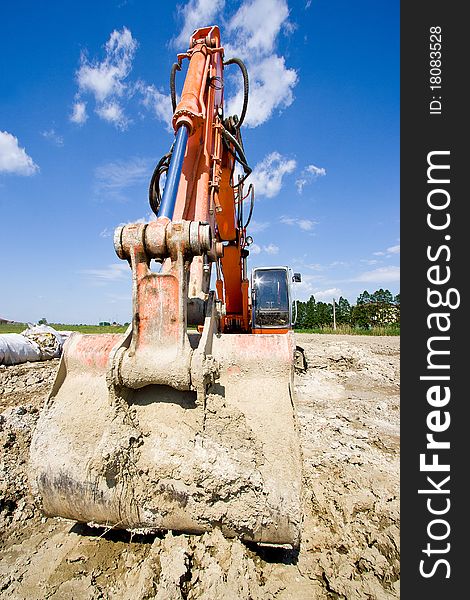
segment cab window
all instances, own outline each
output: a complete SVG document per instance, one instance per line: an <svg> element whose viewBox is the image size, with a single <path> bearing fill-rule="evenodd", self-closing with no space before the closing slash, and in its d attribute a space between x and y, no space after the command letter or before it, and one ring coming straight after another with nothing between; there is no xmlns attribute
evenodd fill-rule
<svg viewBox="0 0 470 600"><path fill-rule="evenodd" d="M287 271L282 269L271 269L255 271L252 289L253 295L253 309L254 327L290 327L289 302Z"/></svg>

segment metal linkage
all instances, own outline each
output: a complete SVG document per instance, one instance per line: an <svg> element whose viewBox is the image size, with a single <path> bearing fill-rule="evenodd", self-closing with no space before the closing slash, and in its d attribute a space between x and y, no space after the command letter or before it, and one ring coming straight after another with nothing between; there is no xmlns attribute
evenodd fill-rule
<svg viewBox="0 0 470 600"><path fill-rule="evenodd" d="M114 240L116 252L120 258L128 260L132 269L133 287L133 317L131 337L115 352L112 362L112 379L115 385L129 389L138 389L153 384L166 385L181 390L192 390L191 363L192 352L187 333L187 292L189 268L194 256L204 255L212 249L212 238L209 224L192 221L171 221L165 217L161 217L147 225L139 223L126 225L116 230ZM166 260L161 273L153 273L149 267L151 259ZM205 382L206 370L214 371L213 365L208 365L207 369L198 369L198 381Z"/></svg>
<svg viewBox="0 0 470 600"><path fill-rule="evenodd" d="M180 252L187 259L208 253L212 250L212 237L209 224L192 221L185 221L173 222L164 217L160 218L147 224L138 223L125 225L117 228L114 235L114 244L117 255L122 259L129 260L136 253L143 256L146 260L171 258L175 260Z"/></svg>

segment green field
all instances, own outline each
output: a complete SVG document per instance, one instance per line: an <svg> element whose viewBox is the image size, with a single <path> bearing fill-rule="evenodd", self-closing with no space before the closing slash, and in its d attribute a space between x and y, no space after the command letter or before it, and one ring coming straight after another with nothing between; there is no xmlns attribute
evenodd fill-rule
<svg viewBox="0 0 470 600"><path fill-rule="evenodd" d="M331 327L323 327L307 329L299 328L294 329L296 333L310 333L327 334L350 335L388 336L400 336L400 326L380 326L367 328L353 327L346 325L339 325L336 330Z"/></svg>
<svg viewBox="0 0 470 600"><path fill-rule="evenodd" d="M330 327L306 329L295 329L296 333L340 334L347 335L399 336L401 331L398 326L380 327L375 327L368 329L350 327L352 326L338 326L336 330ZM128 326L110 326L88 325L57 324L51 323L50 326L59 331L61 330L76 331L83 333L124 333ZM0 333L20 333L27 328L27 324L0 324Z"/></svg>
<svg viewBox="0 0 470 600"><path fill-rule="evenodd" d="M124 333L128 326L110 326L88 325L58 324L56 323L49 323L47 324L58 331L77 331L83 333ZM27 324L13 323L15 324L4 323L0 323L0 333L20 333L27 328Z"/></svg>

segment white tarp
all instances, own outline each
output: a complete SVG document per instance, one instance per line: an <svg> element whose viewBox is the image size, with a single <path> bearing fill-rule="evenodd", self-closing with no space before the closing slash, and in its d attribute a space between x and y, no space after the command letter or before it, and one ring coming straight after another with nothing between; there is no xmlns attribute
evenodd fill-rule
<svg viewBox="0 0 470 600"><path fill-rule="evenodd" d="M0 364L7 365L11 365L23 363L29 361L47 360L58 357L61 355L64 342L70 334L70 332L59 332L47 325L29 325L27 329L20 334L0 334Z"/></svg>
<svg viewBox="0 0 470 600"><path fill-rule="evenodd" d="M11 334L0 334L0 364L8 365L12 365L30 361L36 361L41 360L41 351L37 343L21 334L9 333Z"/></svg>

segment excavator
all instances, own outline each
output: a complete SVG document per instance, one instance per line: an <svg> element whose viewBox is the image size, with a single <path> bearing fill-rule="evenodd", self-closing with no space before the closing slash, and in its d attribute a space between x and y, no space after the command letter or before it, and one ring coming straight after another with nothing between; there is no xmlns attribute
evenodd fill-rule
<svg viewBox="0 0 470 600"><path fill-rule="evenodd" d="M292 282L300 279L286 267L254 268L250 282L246 271L251 239L246 233L255 202L252 184L244 191L245 181L250 174L240 130L246 115L249 89L247 69L240 59L225 60L218 26L199 28L192 34L187 52L177 55L170 79L175 139L170 151L158 162L149 184L149 202L157 217L147 223L126 224L115 229L114 246L118 257L128 263L132 274L132 322L125 334L72 334L65 345L55 382L40 415L30 448L30 488L44 514L96 525L138 531L171 530L198 534L218 527L225 536L260 543L299 546L302 522L301 497L301 456L293 386L295 346L292 328ZM224 71L231 65L238 66L243 77L244 103L239 117L224 115ZM187 59L187 70L180 98L176 93L176 74Z"/></svg>

